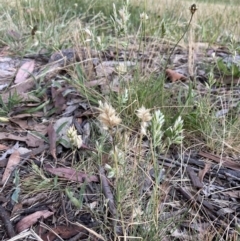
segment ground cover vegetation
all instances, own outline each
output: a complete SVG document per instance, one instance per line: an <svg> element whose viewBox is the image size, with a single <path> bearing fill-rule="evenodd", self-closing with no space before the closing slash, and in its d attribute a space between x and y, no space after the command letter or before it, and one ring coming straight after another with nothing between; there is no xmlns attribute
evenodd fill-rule
<svg viewBox="0 0 240 241"><path fill-rule="evenodd" d="M240 130L239 108L240 48L239 1L207 1L140 0L118 1L54 0L50 1L24 0L0 0L0 179L0 240L176 240L239 240L240 219L239 210Z"/></svg>

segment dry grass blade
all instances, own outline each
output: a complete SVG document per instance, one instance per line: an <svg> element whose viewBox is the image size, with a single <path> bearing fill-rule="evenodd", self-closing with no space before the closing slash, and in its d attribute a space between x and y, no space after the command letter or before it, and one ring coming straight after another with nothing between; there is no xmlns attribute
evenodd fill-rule
<svg viewBox="0 0 240 241"><path fill-rule="evenodd" d="M65 225L60 225L51 229L49 229L49 231L43 235L42 234L42 239L45 241L51 241L55 240L59 236L64 239L68 239L75 235L79 233L81 236L78 238L85 238L89 235L87 235L87 231L82 227L78 227L78 226L74 224L75 225L63 226Z"/></svg>
<svg viewBox="0 0 240 241"><path fill-rule="evenodd" d="M98 238L100 241L105 241L105 239L100 235L93 230L92 230L77 222L76 225L84 229L90 233L91 234Z"/></svg>
<svg viewBox="0 0 240 241"><path fill-rule="evenodd" d="M53 168L47 165L43 167L45 168L44 169L49 172L60 177L62 177L72 181L81 182L79 183L88 182L99 182L99 178L97 176L93 175L89 175L86 173L79 171L77 171L73 168L60 168L62 167L57 168Z"/></svg>
<svg viewBox="0 0 240 241"><path fill-rule="evenodd" d="M31 229L30 231L22 232L19 234L15 236L8 240L9 241L24 240L22 239L26 240L27 239L23 239L32 236L35 238L36 238L37 241L44 241Z"/></svg>

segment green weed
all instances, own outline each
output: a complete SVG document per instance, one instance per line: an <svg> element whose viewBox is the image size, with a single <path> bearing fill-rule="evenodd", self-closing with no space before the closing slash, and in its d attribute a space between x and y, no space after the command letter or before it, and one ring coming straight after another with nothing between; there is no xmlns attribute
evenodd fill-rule
<svg viewBox="0 0 240 241"><path fill-rule="evenodd" d="M8 101L5 103L2 98L0 94L0 116L5 117L16 107L21 103L22 98L16 91L12 93L10 91L9 94Z"/></svg>

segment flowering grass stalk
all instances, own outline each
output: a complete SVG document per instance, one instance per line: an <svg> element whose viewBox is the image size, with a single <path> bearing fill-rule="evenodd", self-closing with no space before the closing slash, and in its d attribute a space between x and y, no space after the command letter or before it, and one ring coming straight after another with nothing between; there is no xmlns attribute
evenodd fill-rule
<svg viewBox="0 0 240 241"><path fill-rule="evenodd" d="M67 137L68 137L70 142L73 148L74 147L79 149L82 145L83 143L82 136L77 134L77 131L74 126L72 126L68 129L67 133Z"/></svg>
<svg viewBox="0 0 240 241"><path fill-rule="evenodd" d="M168 145L175 144L181 144L183 139L184 138L182 134L183 130L183 121L180 115L175 122L173 126L169 127L165 132L166 138L167 136L166 140Z"/></svg>

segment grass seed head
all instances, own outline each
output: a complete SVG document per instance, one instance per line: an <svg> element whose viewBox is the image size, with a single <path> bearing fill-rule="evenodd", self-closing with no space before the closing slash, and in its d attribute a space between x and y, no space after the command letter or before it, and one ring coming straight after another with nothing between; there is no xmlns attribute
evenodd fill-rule
<svg viewBox="0 0 240 241"><path fill-rule="evenodd" d="M109 104L105 102L106 103L102 103L100 100L99 102L99 108L98 108L100 112L99 119L99 120L102 124L104 129L109 130L107 129L112 128L120 124L121 122L121 118L118 117L116 113L116 110Z"/></svg>
<svg viewBox="0 0 240 241"><path fill-rule="evenodd" d="M72 126L68 129L67 134L67 136L69 139L72 146L75 147L79 148L81 147L83 143L81 135L77 135L77 131L74 126Z"/></svg>
<svg viewBox="0 0 240 241"><path fill-rule="evenodd" d="M142 122L149 122L152 118L150 111L150 109L146 109L143 105L142 107L138 109L136 115L137 115L139 119L141 119Z"/></svg>

